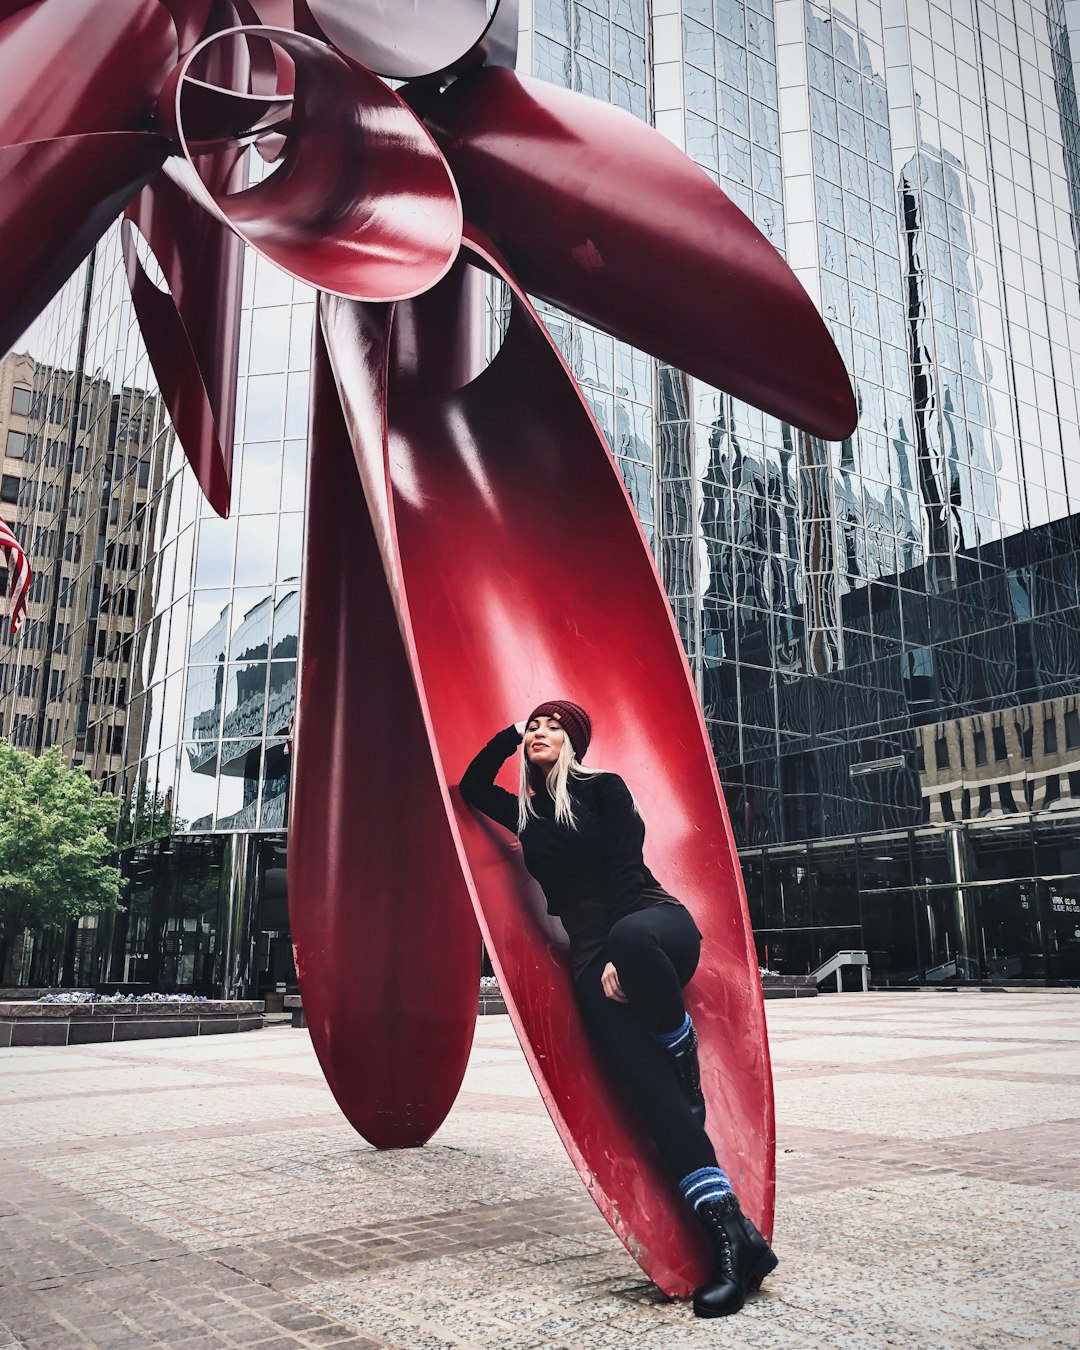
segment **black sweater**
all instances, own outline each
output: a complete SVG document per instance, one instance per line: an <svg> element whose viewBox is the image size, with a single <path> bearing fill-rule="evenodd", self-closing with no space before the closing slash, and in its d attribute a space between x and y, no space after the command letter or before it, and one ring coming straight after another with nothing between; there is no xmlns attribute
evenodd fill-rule
<svg viewBox="0 0 1080 1350"><path fill-rule="evenodd" d="M677 903L658 884L643 860L644 823L636 811L628 788L620 776L605 772L569 781L577 828L572 829L555 821L553 798L543 789L531 801L537 816L531 816L519 837L526 868L542 887L550 914L560 917L570 940L570 964L575 979L603 949L607 932L619 918L657 903ZM494 783L501 766L522 741L514 726L496 735L473 759L459 784L465 801L517 835L518 798Z"/></svg>

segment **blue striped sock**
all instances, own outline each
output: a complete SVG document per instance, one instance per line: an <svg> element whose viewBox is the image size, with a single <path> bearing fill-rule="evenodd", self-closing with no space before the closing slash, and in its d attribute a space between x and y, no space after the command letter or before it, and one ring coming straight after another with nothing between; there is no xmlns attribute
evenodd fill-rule
<svg viewBox="0 0 1080 1350"><path fill-rule="evenodd" d="M668 1032L650 1032L651 1036L656 1042L675 1055L681 1054L686 1048L693 1026L690 1016L686 1012L683 1022L675 1030Z"/></svg>
<svg viewBox="0 0 1080 1350"><path fill-rule="evenodd" d="M685 1198L696 1210L701 1204L716 1201L734 1192L726 1172L718 1167L703 1167L685 1176L679 1183L680 1189Z"/></svg>

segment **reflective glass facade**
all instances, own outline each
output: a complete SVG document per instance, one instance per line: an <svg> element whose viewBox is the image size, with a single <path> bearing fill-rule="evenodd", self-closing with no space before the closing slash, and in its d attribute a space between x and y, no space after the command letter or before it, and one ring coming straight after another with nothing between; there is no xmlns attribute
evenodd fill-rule
<svg viewBox="0 0 1080 1350"><path fill-rule="evenodd" d="M1069 0L522 0L521 69L620 106L684 148L779 247L821 309L856 383L861 425L848 442L821 443L548 307L543 312L606 433L657 558L700 691L742 858L762 964L805 973L842 948L867 948L877 982L1080 978L1080 471L1080 412L1073 352L1080 351L1080 120L1074 52L1080 51L1080 4ZM22 645L2 648L4 733L61 744L127 797L126 836L140 920L95 949L112 979L172 978L183 987L271 987L286 966L282 875L288 783L285 741L294 695L311 296L261 262L246 273L235 518L221 523L203 507L155 396L110 238L25 340L34 371L12 369L0 390L33 389L4 424L38 445L69 443L84 459L69 483L39 457L13 469L19 526L63 558L36 595ZM217 868L213 903L196 914L187 877Z"/></svg>

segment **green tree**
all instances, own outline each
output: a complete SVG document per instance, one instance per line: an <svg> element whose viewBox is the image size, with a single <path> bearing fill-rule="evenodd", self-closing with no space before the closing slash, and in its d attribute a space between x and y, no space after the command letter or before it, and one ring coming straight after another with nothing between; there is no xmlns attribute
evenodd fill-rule
<svg viewBox="0 0 1080 1350"><path fill-rule="evenodd" d="M26 927L37 930L62 928L72 919L85 915L106 913L118 909L119 872L112 862L120 799L100 792L83 768L67 769L59 749L53 748L39 758L0 742L0 911L5 953L4 968L0 983L11 983L17 937Z"/></svg>

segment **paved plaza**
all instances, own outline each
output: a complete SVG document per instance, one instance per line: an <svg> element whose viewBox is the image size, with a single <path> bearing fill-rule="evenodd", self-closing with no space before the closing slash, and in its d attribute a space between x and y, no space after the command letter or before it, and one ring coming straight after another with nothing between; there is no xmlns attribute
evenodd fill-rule
<svg viewBox="0 0 1080 1350"><path fill-rule="evenodd" d="M464 1091L447 1123L426 1149L380 1154L345 1124L322 1080L307 1033L282 1025L240 1036L0 1052L0 1349L202 1347L532 1350L664 1350L668 1347L963 1347L967 1350L1074 1350L1080 1342L1080 992L1015 991L846 994L768 1004L779 1116L778 1270L743 1313L725 1321L698 1322L687 1305L663 1302L598 1216L560 1146L505 1017L481 1018Z"/></svg>

